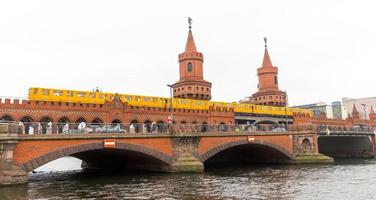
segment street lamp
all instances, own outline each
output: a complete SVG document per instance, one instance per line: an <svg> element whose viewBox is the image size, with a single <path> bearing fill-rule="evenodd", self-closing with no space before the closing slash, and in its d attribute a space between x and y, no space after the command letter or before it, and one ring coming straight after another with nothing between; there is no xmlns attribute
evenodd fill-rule
<svg viewBox="0 0 376 200"><path fill-rule="evenodd" d="M363 106L364 110L364 114L365 120L367 120L366 109L366 104L360 104Z"/></svg>
<svg viewBox="0 0 376 200"><path fill-rule="evenodd" d="M286 131L287 129L288 123L287 112L287 108L288 98L286 90L285 93L285 121Z"/></svg>
<svg viewBox="0 0 376 200"><path fill-rule="evenodd" d="M170 103L169 110L170 114L168 122L169 127L170 129L170 125L171 126L173 122L172 107L172 95L173 85L169 84L166 85L170 88Z"/></svg>

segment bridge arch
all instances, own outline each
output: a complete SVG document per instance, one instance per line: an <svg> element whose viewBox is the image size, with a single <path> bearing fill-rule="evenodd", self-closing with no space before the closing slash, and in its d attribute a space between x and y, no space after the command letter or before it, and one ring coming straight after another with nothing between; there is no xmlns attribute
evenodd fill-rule
<svg viewBox="0 0 376 200"><path fill-rule="evenodd" d="M293 160L294 158L293 154L286 149L276 144L263 140L256 140L252 143L249 143L247 139L243 140L235 141L226 143L215 147L207 151L201 155L201 159L203 163L211 162L218 157L222 156L221 154L231 153L231 151L235 151L232 155L237 155L241 156L246 157L247 155L236 153L236 151L243 150L249 148L252 152L252 150L256 150L256 152L260 152L261 155L265 153L265 160L267 156L271 156L269 161L264 162L280 162L287 163Z"/></svg>
<svg viewBox="0 0 376 200"><path fill-rule="evenodd" d="M50 152L36 157L21 164L20 165L26 172L30 172L39 167L54 160L67 156L72 156L82 160L83 161L88 161L85 158L83 153L93 151L98 151L102 150L130 152L138 155L142 155L152 160L157 163L166 166L170 165L172 161L172 157L160 151L143 146L134 144L124 143L117 143L115 148L108 149L104 148L102 142L97 142L95 143L88 143L77 145L71 146L61 149ZM94 155L98 155L95 152Z"/></svg>
<svg viewBox="0 0 376 200"><path fill-rule="evenodd" d="M254 124L255 125L263 123L270 124L279 125L278 121L270 120L257 120L259 121L255 121Z"/></svg>
<svg viewBox="0 0 376 200"><path fill-rule="evenodd" d="M99 125L99 124L103 124L103 120L101 118L97 117L93 119L91 123Z"/></svg>
<svg viewBox="0 0 376 200"><path fill-rule="evenodd" d="M15 118L11 115L7 114L5 115L4 115L0 117L0 121L5 121L9 122L14 121Z"/></svg>
<svg viewBox="0 0 376 200"><path fill-rule="evenodd" d="M75 121L75 123L79 124L80 123L82 122L87 123L87 121L84 117L80 116L82 117L78 117Z"/></svg>

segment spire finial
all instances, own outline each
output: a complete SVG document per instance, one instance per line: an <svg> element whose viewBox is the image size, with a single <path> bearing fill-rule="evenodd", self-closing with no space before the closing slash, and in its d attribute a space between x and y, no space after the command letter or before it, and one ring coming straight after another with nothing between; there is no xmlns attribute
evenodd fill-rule
<svg viewBox="0 0 376 200"><path fill-rule="evenodd" d="M192 18L190 17L188 17L189 30L191 30L192 26Z"/></svg>
<svg viewBox="0 0 376 200"><path fill-rule="evenodd" d="M265 36L264 39L265 49L267 46L267 38Z"/></svg>

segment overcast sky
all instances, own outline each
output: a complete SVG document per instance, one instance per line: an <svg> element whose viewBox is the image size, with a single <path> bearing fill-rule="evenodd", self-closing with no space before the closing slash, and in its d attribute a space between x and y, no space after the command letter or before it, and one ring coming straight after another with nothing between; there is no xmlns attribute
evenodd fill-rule
<svg viewBox="0 0 376 200"><path fill-rule="evenodd" d="M178 81L178 54L184 50L188 31L187 16L193 17L193 32L197 47L204 55L204 78L213 83L212 90L213 101L237 101L257 91L257 82L256 69L261 66L264 49L263 36L268 37L269 52L274 66L279 67L279 87L288 92L290 105L306 104L321 101L329 103L344 97L351 97L355 98L376 96L374 90L376 70L375 60L376 48L376 1L330 1L326 0L304 1L204 1L200 0L180 1L175 0L169 1L158 0L142 1L110 1L78 0L12 1L0 0L0 96L27 96L28 87L41 87L89 90L98 86L104 91L132 94L160 96L169 96L169 88L165 85Z"/></svg>

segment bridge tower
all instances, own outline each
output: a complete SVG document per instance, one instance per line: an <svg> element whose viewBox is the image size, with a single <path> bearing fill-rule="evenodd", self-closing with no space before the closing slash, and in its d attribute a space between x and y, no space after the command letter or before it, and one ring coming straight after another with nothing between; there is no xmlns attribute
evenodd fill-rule
<svg viewBox="0 0 376 200"><path fill-rule="evenodd" d="M192 32L192 28L191 23L192 22L191 18L188 18L189 25L189 29L188 36L186 44L185 51L178 56L179 62L180 80L172 85L173 91L173 96L176 98L183 98L194 99L211 100L211 83L203 79L203 54L197 51L195 43Z"/></svg>
<svg viewBox="0 0 376 200"><path fill-rule="evenodd" d="M264 38L265 44L265 49L263 61L261 67L257 69L258 83L258 91L250 97L250 103L265 105L278 106L286 106L286 93L278 89L278 68L275 66L273 66L268 52L267 45L267 40L268 39Z"/></svg>

